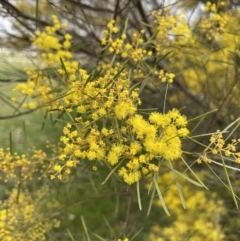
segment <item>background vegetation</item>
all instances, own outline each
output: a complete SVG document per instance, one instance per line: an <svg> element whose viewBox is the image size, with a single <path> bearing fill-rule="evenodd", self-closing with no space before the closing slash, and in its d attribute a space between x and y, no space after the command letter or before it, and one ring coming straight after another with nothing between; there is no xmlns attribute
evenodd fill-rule
<svg viewBox="0 0 240 241"><path fill-rule="evenodd" d="M185 0L173 2L156 0L146 1L115 0L86 2L73 0L55 1L15 1L0 0L2 16L11 22L13 28L7 29L2 39L14 55L2 53L0 65L0 99L1 103L0 122L0 166L1 174L0 197L0 240L6 240L145 240L237 240L239 236L239 146L239 34L239 1L196 1ZM174 140L167 151L160 151L158 144L165 132ZM179 139L163 125L169 121L171 129L178 118L182 122L175 126ZM160 121L153 147L146 141ZM142 138L133 117L138 114L147 122L141 122ZM104 128L114 131L111 136L96 137ZM98 104L106 105L112 94L114 104L102 110ZM141 164L140 155L154 155L152 159ZM102 154L102 148L87 147L104 142L106 154ZM161 119L150 119L151 113L162 113ZM114 145L118 147L124 142L124 151L114 151ZM142 151L132 145L133 140L141 144ZM180 111L175 119L171 111L175 108ZM97 90L96 103L90 98ZM141 178L134 176L141 169ZM186 115L189 135L185 129ZM98 153L92 158L91 151ZM30 54L23 57L24 50ZM127 133L126 126L132 128ZM71 145L71 151L66 150Z"/></svg>

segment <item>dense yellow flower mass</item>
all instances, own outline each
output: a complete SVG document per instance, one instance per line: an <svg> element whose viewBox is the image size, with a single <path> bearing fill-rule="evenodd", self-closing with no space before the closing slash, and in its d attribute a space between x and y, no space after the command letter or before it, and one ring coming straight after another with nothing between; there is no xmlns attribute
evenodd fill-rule
<svg viewBox="0 0 240 241"><path fill-rule="evenodd" d="M44 65L50 68L58 67L58 74L63 74L65 70L69 73L69 80L74 80L76 79L75 75L78 70L78 61L72 61L72 54L70 50L71 44L71 35L65 33L63 42L62 44L57 36L56 32L62 30L66 27L66 24L61 24L56 16L52 17L53 22L53 26L47 26L43 32L39 31L36 31L36 36L33 40L33 46L36 46L41 52L38 58L40 65ZM31 97L31 101L23 103L21 107L29 109L35 109L46 104L47 102L51 101L55 98L58 98L59 94L54 89L56 86L56 81L54 80L46 73L39 68L36 67L36 66L24 69L28 77L27 83L21 83L16 86L14 90L20 92L22 95ZM50 105L48 108L49 109L58 107L56 105L52 106ZM64 66L60 67L62 60L64 62ZM65 83L64 79L60 80Z"/></svg>
<svg viewBox="0 0 240 241"><path fill-rule="evenodd" d="M174 178L170 171L159 177L159 186L166 191L163 193L164 199L171 214L168 221L168 225L156 225L152 228L152 232L147 240L154 241L164 241L189 240L193 241L197 240L217 241L226 240L226 237L220 225L221 220L225 218L226 211L223 200L219 200L216 194L203 189L191 186L194 185L183 178L178 178L179 183L180 182L186 204L186 209L183 208L181 201L178 197L179 193L177 187L172 182ZM155 205L161 206L160 201L157 201Z"/></svg>
<svg viewBox="0 0 240 241"><path fill-rule="evenodd" d="M19 189L17 187L12 190L10 195L8 199L0 202L0 239L3 241L21 241L25 240L34 241L46 241L46 235L51 229L59 227L60 223L55 219L51 219L43 214L41 208L41 201L48 191L47 187L43 188L37 192L37 198L34 200L28 190ZM56 208L58 204L51 203L52 208Z"/></svg>
<svg viewBox="0 0 240 241"><path fill-rule="evenodd" d="M11 153L10 149L5 150L2 148L0 148L0 167L1 173L0 180L7 182L12 179L15 180L15 179L23 181L31 180L35 172L39 172L39 167L42 167L44 163L45 159L47 159L47 155L44 151L33 148L30 150L28 155L22 154L16 153L18 152ZM44 170L41 170L43 175L44 178Z"/></svg>
<svg viewBox="0 0 240 241"><path fill-rule="evenodd" d="M61 155L61 160L66 160L66 164L63 163L62 167L58 165L54 167L54 171L58 173L62 172L65 167L68 166L69 158L76 163L77 158L87 159L90 161L105 161L113 166L119 163L123 165L119 170L118 174L126 183L131 184L140 180L141 177L148 173L153 173L159 171L155 161L159 159L170 160L176 160L181 156L182 152L180 138L188 135L188 131L186 127L187 121L186 117L181 115L178 110L174 109L166 114L162 114L154 112L149 116L149 120L145 120L141 115L130 113L130 116L121 123L122 127L120 130L118 119L113 120L118 124L115 126L105 127L100 129L87 123L88 128L90 131L84 139L85 131L71 131L72 125L67 125L63 131L64 135L61 139L65 146L63 150L64 154L64 159ZM77 122L83 126L85 122ZM121 116L120 120L125 119Z"/></svg>

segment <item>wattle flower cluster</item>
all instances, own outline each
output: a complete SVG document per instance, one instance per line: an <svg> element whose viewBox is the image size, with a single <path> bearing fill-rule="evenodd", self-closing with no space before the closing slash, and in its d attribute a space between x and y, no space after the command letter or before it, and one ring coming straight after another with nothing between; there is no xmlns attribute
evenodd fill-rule
<svg viewBox="0 0 240 241"><path fill-rule="evenodd" d="M97 126L95 122L85 123L81 121L79 123L75 123L76 127L81 126L81 129L75 130L72 125L67 124L63 131L65 135L60 138L64 144L63 154L58 158L63 161L55 166L52 178L56 175L61 178L62 173L69 174L71 167L75 166L78 160L87 160L92 162L95 171L100 160L109 165L118 170L118 174L126 183L131 184L138 181L147 174L159 172L158 161L163 160L168 160L172 161L177 159L182 155L181 142L181 137L187 136L189 132L186 127L187 123L186 117L180 114L178 110L174 109L166 114L154 112L150 114L148 120L144 119L142 115L136 113L136 110L129 108L128 113L123 107L124 115L118 113L114 116L115 109L113 107L112 116L109 116L108 121Z"/></svg>
<svg viewBox="0 0 240 241"><path fill-rule="evenodd" d="M15 90L19 91L23 94L32 98L38 98L38 101L50 111L67 112L72 120L64 127L61 139L63 148L57 160L52 161L48 172L52 179L56 177L61 178L71 173L71 169L81 164L83 159L92 162L93 170L97 170L98 163L103 162L111 166L126 183L131 184L138 181L147 174L158 172L159 168L158 164L159 160L176 160L182 155L181 138L188 135L187 124L187 119L175 109L164 114L156 112L151 113L148 118L144 118L138 111L138 107L141 102L139 96L141 83L133 83L140 70L132 72L127 65L116 62L99 65L99 73L96 77L79 67L79 63L73 60L71 55L60 53L68 53L71 36L65 34L65 41L61 44L55 33L63 27L55 17L53 17L54 25L46 28L44 32L36 32L37 36L33 43L43 52L41 56L48 67L56 66L61 82L57 85L55 81L51 80L44 71L33 69L27 71L29 78L28 83L18 85ZM133 41L131 45L114 38L113 34L117 33L118 29L114 26L114 22L110 22L106 34L110 37L105 41L110 47L108 51L123 54L127 47L126 57L135 62L140 61L146 56L152 55L142 48L142 40L143 31L133 34ZM172 82L175 74L159 71L159 77L162 82ZM34 106L31 101L27 104L29 108ZM126 39L122 34L122 40ZM46 55L45 52L52 53Z"/></svg>

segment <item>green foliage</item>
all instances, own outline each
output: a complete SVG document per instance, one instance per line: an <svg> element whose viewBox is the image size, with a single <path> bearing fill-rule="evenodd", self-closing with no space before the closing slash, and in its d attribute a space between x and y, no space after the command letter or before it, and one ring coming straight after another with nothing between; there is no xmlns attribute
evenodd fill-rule
<svg viewBox="0 0 240 241"><path fill-rule="evenodd" d="M238 175L240 159L238 128L240 124L238 116L239 102L238 73L239 37L236 33L238 29L232 23L238 19L238 12L220 11L226 1L220 1L215 4L207 2L200 20L189 23L183 13L171 11L168 7L153 11L151 17L153 23L143 23L143 29L133 30L129 28L130 18L123 23L116 20L110 20L97 47L98 61L91 69L86 68L76 58L73 51L74 36L67 32L67 24L61 22L55 14L52 18L52 25L36 31L31 43L37 50L37 57L24 69L27 81L14 85L14 95L5 96L6 110L11 116L2 119L19 116L23 119L22 136L18 137L11 131L8 148L0 148L0 173L1 182L6 184L6 190L1 190L0 217L0 232L2 240L22 240L26 236L30 241L45 240L134 240L175 240L179 238L183 240L226 240L232 228L223 229L221 225L228 214L227 206L217 193L203 191L212 185L206 185L205 181L210 177L223 185L231 197L237 209L239 200L235 190L238 184L234 179ZM147 101L157 89L162 96L156 109L145 107L152 104ZM37 4L36 17L40 18L46 2ZM215 122L218 116L225 126L220 130ZM18 146L18 138L22 138L22 145ZM10 123L4 122L8 129ZM11 125L19 125L17 121ZM40 134L47 139L42 140Z"/></svg>

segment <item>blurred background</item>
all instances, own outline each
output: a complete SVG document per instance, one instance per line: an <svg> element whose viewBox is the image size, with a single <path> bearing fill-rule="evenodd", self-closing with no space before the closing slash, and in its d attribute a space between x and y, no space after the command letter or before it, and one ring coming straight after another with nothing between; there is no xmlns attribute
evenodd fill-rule
<svg viewBox="0 0 240 241"><path fill-rule="evenodd" d="M15 151L24 153L28 146L34 146L47 151L46 142L58 143L63 127L68 117L64 114L58 122L59 116L41 111L22 111L20 114L10 99L17 94L12 91L17 83L25 83L28 77L23 69L39 62L37 49L31 45L36 30L41 30L52 24L52 15L58 16L59 20L68 26L66 30L73 37L71 50L74 54L74 58L81 63L81 67L91 72L101 62L109 62L108 54L102 50L101 40L103 36L103 31L110 20L114 19L117 25L122 28L128 18L127 38L131 43L132 33L145 29L144 41L149 41L155 37L154 18L151 13L155 10L164 16L166 7L173 16L184 15L190 30L183 33L192 35L195 42L183 42L182 38L169 36L170 41L161 47L171 50L158 65L158 69L175 73L175 79L169 90L166 105L167 110L174 108L180 109L190 119L208 112L212 113L189 123L189 129L194 129L194 135L222 130L235 120L240 117L239 80L240 55L238 54L240 41L238 34L240 29L239 1L227 1L213 0L209 1L185 0L173 1L153 0L13 0L0 0L0 138L0 148L7 148L11 145ZM236 208L231 194L221 182L228 183L222 167L212 166L215 175L202 164L193 167L209 189L208 191L181 179L187 210L182 207L177 190L174 186L166 190L164 197L172 215L168 217L158 201L155 202L149 215L147 217L149 201L147 181L141 182L143 211L139 210L135 187L121 185L114 179L103 185L101 184L109 172L103 167L96 172L77 169L74 178L65 183L50 182L51 190L50 194L63 206L54 216L61 220L62 225L60 230L56 230L47 240L88 240L81 216L84 218L91 240L116 240L120 239L157 241L164 240L225 240L234 241L240 238L240 225L239 212ZM143 108L155 108L162 113L163 108L165 89L158 85L147 84L141 96ZM219 16L214 26L201 26L202 21L214 15L228 16L222 28L222 20ZM235 193L239 196L239 173L233 170L229 173ZM163 170L159 182L160 186L169 186L174 178ZM12 188L10 184L0 183L0 199L7 199L6 190ZM185 147L192 152L198 153L200 146L193 143ZM186 156L190 164L196 161L196 155ZM207 4L212 7L215 3L216 11L205 11ZM209 135L198 140L203 143L209 143ZM233 138L239 139L239 127L234 131ZM64 32L58 31L59 39L63 38ZM155 45L151 50L158 54ZM222 35L229 36L222 41ZM54 80L54 72L49 72ZM217 32L218 38L213 36Z"/></svg>

